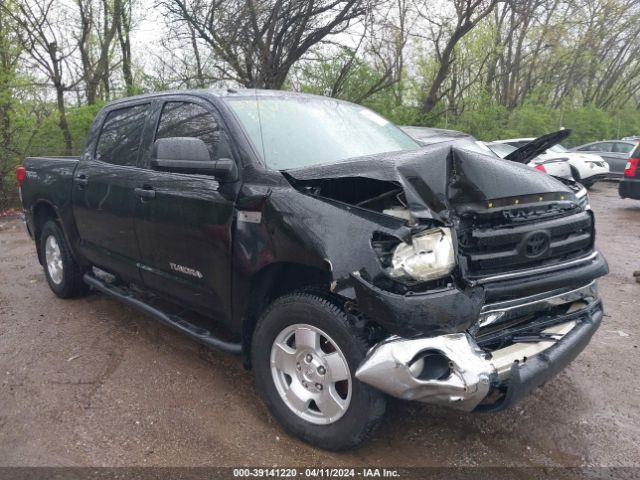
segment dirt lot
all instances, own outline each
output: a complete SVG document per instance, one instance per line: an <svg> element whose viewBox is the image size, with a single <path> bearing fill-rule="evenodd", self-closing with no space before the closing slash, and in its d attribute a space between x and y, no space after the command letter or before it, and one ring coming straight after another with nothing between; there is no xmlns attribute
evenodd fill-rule
<svg viewBox="0 0 640 480"><path fill-rule="evenodd" d="M243 370L238 357L206 349L142 314L98 293L73 302L58 299L49 291L32 244L18 219L0 219L0 465L203 466L389 466L494 465L640 466L640 360L639 339L640 283L635 283L631 272L640 269L640 202L618 198L615 184L600 184L590 193L597 216L599 247L607 257L612 272L599 283L607 314L593 341L570 367L514 409L496 414L468 414L431 406L391 401L383 425L374 439L355 451L337 454L317 450L287 436L265 410L255 392L251 373Z"/></svg>

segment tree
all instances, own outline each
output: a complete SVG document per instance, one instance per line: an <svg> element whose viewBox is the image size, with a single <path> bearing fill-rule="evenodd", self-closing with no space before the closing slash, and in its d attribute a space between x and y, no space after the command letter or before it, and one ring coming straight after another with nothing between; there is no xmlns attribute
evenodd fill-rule
<svg viewBox="0 0 640 480"><path fill-rule="evenodd" d="M9 15L0 15L0 210L8 204L7 178L11 173L12 161L19 154L14 144L14 129L13 122L15 111L15 95L17 71L21 52L20 48L16 41L15 34L15 28ZM15 4L10 0L0 0L1 11L17 8Z"/></svg>
<svg viewBox="0 0 640 480"><path fill-rule="evenodd" d="M291 68L302 56L328 36L344 32L356 21L368 12L375 0L161 0L173 21L186 26L211 49L217 60L221 79L235 81L247 87L281 89Z"/></svg>
<svg viewBox="0 0 640 480"><path fill-rule="evenodd" d="M455 48L462 39L482 20L489 15L499 0L453 0L453 6L455 14L453 26L447 16L438 16L424 12L423 8L418 8L418 14L432 25L432 38L438 67L422 103L422 110L426 115L433 110L439 101L446 93L442 91L442 87L449 74L455 59L454 54Z"/></svg>
<svg viewBox="0 0 640 480"><path fill-rule="evenodd" d="M131 45L131 31L133 24L133 0L121 0L121 11L116 23L119 43L122 59L122 72L127 95L131 97L135 92L133 73L133 65Z"/></svg>
<svg viewBox="0 0 640 480"><path fill-rule="evenodd" d="M99 86L103 86L105 100L108 99L109 86L111 50L118 31L126 32L123 27L122 22L123 7L122 0L115 0L111 1L105 0L76 0L78 9L80 25L80 33L76 39L79 49L84 81L86 88L87 103L91 105L96 104ZM131 51L123 50L123 57Z"/></svg>
<svg viewBox="0 0 640 480"><path fill-rule="evenodd" d="M47 84L51 85L55 92L58 115L58 124L63 134L65 154L70 155L73 149L72 138L69 128L66 114L65 93L74 88L81 82L82 77L73 78L72 62L76 48L62 33L65 29L63 25L67 13L60 8L56 0L21 0L15 8L11 8L8 4L3 4L1 13L11 19L15 24L16 36L20 46L27 58L27 63L46 79Z"/></svg>

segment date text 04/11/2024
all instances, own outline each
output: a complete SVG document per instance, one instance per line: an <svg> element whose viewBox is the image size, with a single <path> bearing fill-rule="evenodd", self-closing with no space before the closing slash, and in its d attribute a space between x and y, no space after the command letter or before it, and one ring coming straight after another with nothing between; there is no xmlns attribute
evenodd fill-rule
<svg viewBox="0 0 640 480"><path fill-rule="evenodd" d="M357 477L370 478L382 477L389 478L400 477L399 471L393 469L379 468L364 468L360 469L350 468L308 468L299 471L295 468L260 468L256 469L242 468L240 469L233 469L233 476L236 478L269 477L296 478L353 478Z"/></svg>

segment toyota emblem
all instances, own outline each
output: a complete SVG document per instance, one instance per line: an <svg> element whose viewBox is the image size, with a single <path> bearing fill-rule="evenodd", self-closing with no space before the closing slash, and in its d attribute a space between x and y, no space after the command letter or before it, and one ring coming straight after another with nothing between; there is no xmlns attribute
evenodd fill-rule
<svg viewBox="0 0 640 480"><path fill-rule="evenodd" d="M528 236L525 241L525 245L524 252L526 257L531 258L536 258L541 256L547 252L549 248L550 242L549 235L545 232L539 231L541 232L535 232Z"/></svg>

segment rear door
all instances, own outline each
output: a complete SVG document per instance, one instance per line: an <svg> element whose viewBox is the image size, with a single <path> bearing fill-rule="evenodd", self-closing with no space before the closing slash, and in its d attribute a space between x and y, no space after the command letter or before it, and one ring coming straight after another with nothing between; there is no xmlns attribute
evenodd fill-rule
<svg viewBox="0 0 640 480"><path fill-rule="evenodd" d="M152 198L144 198L139 201L139 215L136 219L136 231L141 250L141 275L147 287L181 301L202 312L224 322L230 318L231 234L237 183L222 183L214 177L200 174L173 173L153 170L147 167L149 159L146 153L144 174L137 178L137 187L154 193ZM202 139L208 147L212 159L233 158L229 139L216 111L207 101L197 98L169 97L158 104L159 118L149 138L149 148L158 138L183 137L194 137Z"/></svg>
<svg viewBox="0 0 640 480"><path fill-rule="evenodd" d="M626 165L629 157L634 148L634 144L629 142L612 142L611 152L606 159L610 166L610 171L617 176L623 176Z"/></svg>
<svg viewBox="0 0 640 480"><path fill-rule="evenodd" d="M72 208L80 239L79 248L84 256L95 265L131 281L139 281L137 262L140 254L134 228L134 218L139 200L135 194L135 188L140 182L142 171L137 165L143 130L150 108L149 102L126 106L116 106L104 112L97 121L101 126L95 141L88 143L84 155L74 173L72 199Z"/></svg>

